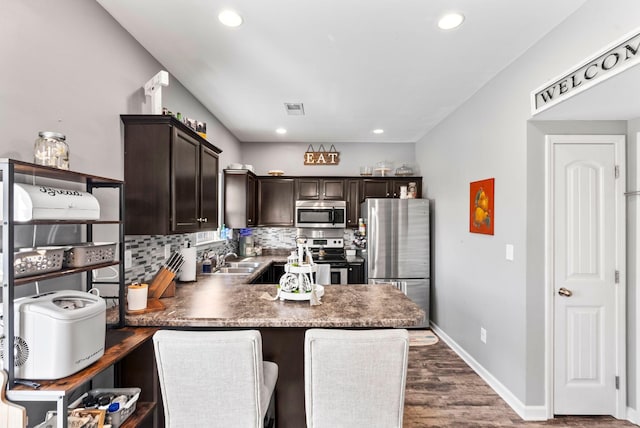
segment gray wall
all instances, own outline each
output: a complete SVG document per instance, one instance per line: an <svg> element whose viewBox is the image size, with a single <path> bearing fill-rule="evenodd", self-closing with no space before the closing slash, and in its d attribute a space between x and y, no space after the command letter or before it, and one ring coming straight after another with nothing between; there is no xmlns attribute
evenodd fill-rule
<svg viewBox="0 0 640 428"><path fill-rule="evenodd" d="M340 164L332 166L317 165L309 166L304 165L304 154L307 150L308 144L295 142L283 143L241 143L242 163L254 165L255 172L260 175L266 175L267 171L273 169L284 170L286 175L350 176L357 176L360 172L360 166L374 166L381 161L393 161L394 169L400 166L404 163L413 167L416 175L420 174L415 158L415 143L334 143L335 148L340 154ZM319 144L312 144L315 151L319 150ZM324 144L324 148L329 151L331 144Z"/></svg>
<svg viewBox="0 0 640 428"><path fill-rule="evenodd" d="M141 86L164 67L145 50L100 6L93 1L61 0L50 2L39 0L26 0L18 2L3 1L0 5L0 56L2 63L0 70L0 126L3 136L0 140L0 156L33 161L33 144L40 130L53 130L66 134L70 149L70 165L73 170L122 179L123 171L120 114L136 114L149 112ZM239 145L236 139L171 75L169 87L163 89L163 104L171 110L208 123L208 140L222 149L221 164L239 159Z"/></svg>
<svg viewBox="0 0 640 428"><path fill-rule="evenodd" d="M627 199L627 300L628 314L627 318L628 332L627 336L628 356L627 366L628 374L628 400L629 406L638 409L638 360L639 356L638 349L638 332L635 327L637 326L640 293L638 291L638 284L640 284L640 254L638 247L640 240L640 229L638 225L640 221L640 195L629 195ZM638 147L638 134L640 130L640 118L628 121L627 156L627 191L640 191L640 171L638 167L640 163L640 151Z"/></svg>
<svg viewBox="0 0 640 428"><path fill-rule="evenodd" d="M123 150L119 114L148 113L142 86L163 67L95 2L80 0L22 0L0 2L0 131L0 156L32 162L33 158L33 145L39 131L50 130L66 134L70 149L70 169L96 175L117 178L123 178ZM164 89L163 104L171 110L208 123L208 140L223 150L221 164L239 159L239 143L177 80L170 78L170 86ZM31 427L40 422L51 403L28 403ZM66 279L62 284L46 284L47 289L73 288ZM48 234L44 227L38 227L38 244L44 243ZM17 290L18 295L35 293L32 286L24 286ZM65 242L71 242L76 231L73 227L65 227L70 230ZM117 207L107 203L100 207L107 212ZM107 380L95 382L94 387L109 386Z"/></svg>
<svg viewBox="0 0 640 428"><path fill-rule="evenodd" d="M543 324L544 302L540 293L540 274L544 269L544 257L540 237L544 219L540 218L543 157L537 138L529 141L530 133L548 132L544 128L532 129L527 126L530 115L530 91L597 52L637 27L640 3L632 0L615 1L589 0L586 4L482 88L467 102L416 144L416 152L426 185L425 196L433 200L434 210L432 317L435 323L527 406L544 405ZM468 233L469 182L495 176L495 236ZM593 132L626 131L623 125L611 121ZM515 261L505 261L505 243L515 244ZM481 326L487 328L487 345L480 342L479 331ZM583 126L572 129L570 124L565 132L587 132Z"/></svg>

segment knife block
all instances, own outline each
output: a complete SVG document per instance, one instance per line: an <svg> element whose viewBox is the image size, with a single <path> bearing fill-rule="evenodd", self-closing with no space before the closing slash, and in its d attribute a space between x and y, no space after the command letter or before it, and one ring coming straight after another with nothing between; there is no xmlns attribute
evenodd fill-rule
<svg viewBox="0 0 640 428"><path fill-rule="evenodd" d="M160 298L164 298L175 297L176 285L176 283L175 278L168 286L165 291L164 291L160 297Z"/></svg>

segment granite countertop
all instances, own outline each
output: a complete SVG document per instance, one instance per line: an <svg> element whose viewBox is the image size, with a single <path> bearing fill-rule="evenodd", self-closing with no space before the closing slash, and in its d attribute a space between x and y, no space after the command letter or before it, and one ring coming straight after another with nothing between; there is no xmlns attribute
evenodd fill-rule
<svg viewBox="0 0 640 428"><path fill-rule="evenodd" d="M308 301L275 301L264 299L265 295L275 296L277 291L276 284L249 284L267 269L272 262L286 262L286 256L251 256L250 261L260 262L261 266L249 275L231 275L199 274L196 282L178 283L174 297L160 299L166 310L137 315L127 314L125 323L129 326L221 327L406 327L420 324L424 318L425 313L399 290L389 285L326 285L321 305L311 307ZM116 309L110 309L107 314L109 318Z"/></svg>

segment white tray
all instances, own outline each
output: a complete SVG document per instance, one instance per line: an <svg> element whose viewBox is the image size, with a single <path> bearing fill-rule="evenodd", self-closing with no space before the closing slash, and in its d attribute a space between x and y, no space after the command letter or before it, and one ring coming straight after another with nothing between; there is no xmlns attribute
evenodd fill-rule
<svg viewBox="0 0 640 428"><path fill-rule="evenodd" d="M309 265L311 264L306 264L295 266L290 264L286 264L285 267L285 272L290 273L307 273L316 272L318 268L318 264Z"/></svg>
<svg viewBox="0 0 640 428"><path fill-rule="evenodd" d="M300 293L286 292L279 289L279 300L306 301L310 300L311 292L305 293ZM324 287L321 285L315 284L316 292L318 299L324 295Z"/></svg>

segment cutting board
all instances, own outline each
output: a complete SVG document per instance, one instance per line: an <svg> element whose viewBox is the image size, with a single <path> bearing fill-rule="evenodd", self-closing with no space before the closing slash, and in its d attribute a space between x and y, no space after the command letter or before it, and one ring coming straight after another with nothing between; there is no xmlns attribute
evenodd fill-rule
<svg viewBox="0 0 640 428"><path fill-rule="evenodd" d="M6 397L6 387L8 379L7 373L4 370L0 370L1 389L0 390L0 427L15 428L25 428L27 425L27 418L26 409L7 400Z"/></svg>
<svg viewBox="0 0 640 428"><path fill-rule="evenodd" d="M138 310L126 310L127 315L137 315L144 314L152 312L161 311L165 309L164 305L159 299L155 298L147 298L147 304L146 308Z"/></svg>

